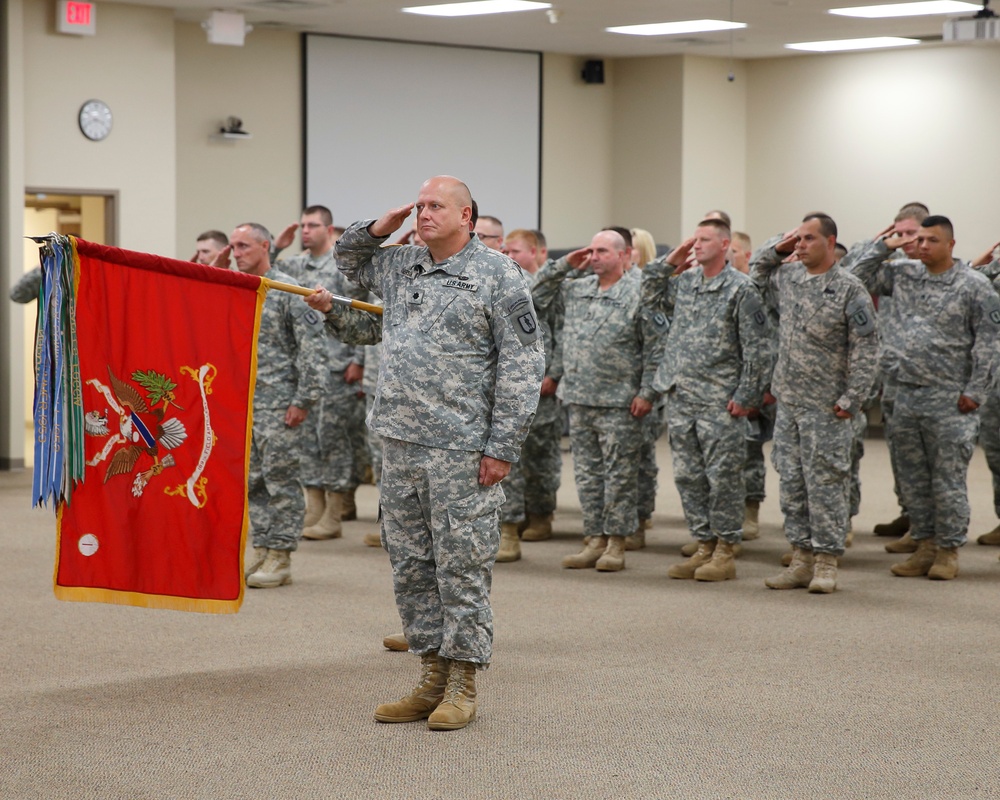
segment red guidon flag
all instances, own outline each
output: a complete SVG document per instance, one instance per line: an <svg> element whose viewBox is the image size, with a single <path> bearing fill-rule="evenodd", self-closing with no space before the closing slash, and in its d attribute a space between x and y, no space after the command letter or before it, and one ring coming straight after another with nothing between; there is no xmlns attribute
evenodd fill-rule
<svg viewBox="0 0 1000 800"><path fill-rule="evenodd" d="M82 403L83 477L59 502L54 594L62 600L101 602L217 613L235 613L241 605L244 588L242 559L248 525L247 482L259 317L266 289L259 277L71 239L75 322L79 383L75 394Z"/></svg>

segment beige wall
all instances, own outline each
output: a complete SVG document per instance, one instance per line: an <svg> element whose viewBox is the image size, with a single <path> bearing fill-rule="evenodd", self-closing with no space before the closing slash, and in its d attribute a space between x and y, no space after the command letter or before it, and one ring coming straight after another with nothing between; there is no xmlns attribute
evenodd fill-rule
<svg viewBox="0 0 1000 800"><path fill-rule="evenodd" d="M648 229L659 243L677 244L709 208L723 207L732 214L737 225L745 224L747 100L747 75L744 65L735 66L736 82L728 82L729 63L725 60L683 56L606 60L604 85L585 85L579 75L583 59L546 54L544 61L543 160L543 226L552 247L567 247L588 242L593 232L611 223Z"/></svg>
<svg viewBox="0 0 1000 800"><path fill-rule="evenodd" d="M194 253L196 236L208 229L219 229L228 234L241 221L261 222L275 234L289 222L297 221L302 207L302 126L300 38L298 34L260 29L248 34L244 47L209 45L204 31L196 24L176 23L176 64L177 224L169 253L185 259ZM239 117L253 137L246 141L211 139L229 115Z"/></svg>
<svg viewBox="0 0 1000 800"><path fill-rule="evenodd" d="M598 228L610 224L648 229L657 242L676 242L680 224L683 138L682 109L684 90L684 58L674 57L615 60L613 168L614 184L611 214Z"/></svg>
<svg viewBox="0 0 1000 800"><path fill-rule="evenodd" d="M904 202L919 200L951 218L956 227L956 254L972 258L1000 237L994 195L1000 168L1000 150L995 146L1000 117L996 77L1000 72L1000 47L940 47L936 48L748 62L749 107L747 188L749 224L756 241L793 226L809 210L824 209L838 221L841 241L848 243L872 236L889 222Z"/></svg>
<svg viewBox="0 0 1000 800"><path fill-rule="evenodd" d="M53 33L54 4L48 0L27 0L24 5L24 68L26 149L25 156L25 181L30 187L90 190L116 189L120 191L119 244L127 248L169 254L174 249L176 206L174 51L173 11L109 3L100 5L97 36L70 36ZM104 142L90 142L81 134L76 120L80 105L93 97L109 103L114 117L113 131Z"/></svg>
<svg viewBox="0 0 1000 800"><path fill-rule="evenodd" d="M681 206L681 238L690 235L707 210L722 209L731 215L735 229L740 230L746 223L746 184L747 79L745 67L741 63L733 66L734 81L729 81L730 64L727 60L685 56L683 91L683 152L681 156L683 179L677 201ZM674 237L668 241L676 243L681 239Z"/></svg>
<svg viewBox="0 0 1000 800"><path fill-rule="evenodd" d="M543 80L542 199L541 224L551 248L563 248L589 243L592 233L608 224L612 214L612 173L614 64L606 62L605 84L585 84L580 76L584 58L546 53L543 58Z"/></svg>

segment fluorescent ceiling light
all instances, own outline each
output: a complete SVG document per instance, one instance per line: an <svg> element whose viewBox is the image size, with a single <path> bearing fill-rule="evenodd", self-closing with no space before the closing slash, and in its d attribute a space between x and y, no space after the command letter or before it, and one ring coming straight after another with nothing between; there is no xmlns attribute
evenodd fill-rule
<svg viewBox="0 0 1000 800"><path fill-rule="evenodd" d="M845 16L867 18L885 18L930 15L967 13L981 11L981 5L957 0L926 0L921 2L910 2L868 6L829 9L827 13Z"/></svg>
<svg viewBox="0 0 1000 800"><path fill-rule="evenodd" d="M534 2L530 0L477 0L472 2L463 2L435 5L408 7L401 10L406 13L450 17L492 14L522 11L541 10L551 8L552 4L543 2Z"/></svg>
<svg viewBox="0 0 1000 800"><path fill-rule="evenodd" d="M647 36L670 35L717 31L743 28L747 27L746 23L706 19L671 22L657 23L612 27L605 28L607 32Z"/></svg>
<svg viewBox="0 0 1000 800"><path fill-rule="evenodd" d="M789 49L818 52L827 52L868 49L896 47L920 44L918 39L894 37L871 37L869 38L808 42L789 44L783 46Z"/></svg>

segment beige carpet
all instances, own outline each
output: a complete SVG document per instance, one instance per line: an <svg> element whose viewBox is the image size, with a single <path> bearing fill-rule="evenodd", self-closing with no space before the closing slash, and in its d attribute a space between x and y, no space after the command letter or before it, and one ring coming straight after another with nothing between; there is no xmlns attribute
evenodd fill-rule
<svg viewBox="0 0 1000 800"><path fill-rule="evenodd" d="M463 732L434 733L421 723L382 726L371 719L375 704L404 694L418 673L414 656L383 651L381 636L398 630L386 555L360 543L373 521L376 493L368 486L359 493L362 521L348 523L344 540L304 544L293 559L294 586L249 592L238 616L216 616L55 601L51 589L54 525L51 512L30 510L28 473L0 473L0 539L6 559L0 591L0 799L343 798L1000 798L997 689L999 549L969 545L961 554L962 575L954 582L894 578L872 525L896 514L884 444L871 440L863 466L864 498L856 542L843 562L839 591L831 596L769 591L762 585L784 550L773 472L762 514L763 537L747 546L736 581L716 585L669 580L665 574L685 536L665 442L660 442L660 500L647 550L628 554L626 571L614 575L560 570L560 557L579 548L580 519L567 454L555 540L525 544L522 562L497 566L494 584L496 636L494 665L480 677L480 718ZM991 489L982 454L977 451L970 477L974 534L994 526Z"/></svg>

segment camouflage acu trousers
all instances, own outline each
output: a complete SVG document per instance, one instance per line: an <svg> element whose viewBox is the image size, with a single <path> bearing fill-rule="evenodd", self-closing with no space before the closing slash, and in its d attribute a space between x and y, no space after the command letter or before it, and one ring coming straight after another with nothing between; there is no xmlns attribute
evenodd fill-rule
<svg viewBox="0 0 1000 800"><path fill-rule="evenodd" d="M960 547L965 543L970 514L967 490L967 474L979 429L979 412L962 414L957 409L958 391L909 386L900 384L897 391L893 425L894 440L900 471L897 477L911 524L910 534L914 540L933 538L939 546L949 548Z"/></svg>
<svg viewBox="0 0 1000 800"><path fill-rule="evenodd" d="M1000 398L995 393L979 408L980 422L979 442L984 451L987 463L992 475L994 509L996 516L1000 519Z"/></svg>
<svg viewBox="0 0 1000 800"><path fill-rule="evenodd" d="M502 481L506 497L501 516L503 522L523 522L526 514L547 515L552 513L556 506L556 495L561 482L562 461L560 448L561 430L561 419L556 418L540 424L533 423L522 447L519 462L512 464L510 474Z"/></svg>
<svg viewBox="0 0 1000 800"><path fill-rule="evenodd" d="M745 424L746 446L746 459L743 472L746 496L745 501L761 503L765 498L766 472L766 461L763 448L765 442L773 438L774 421L776 410L774 403L762 407L759 416L752 422L748 419Z"/></svg>
<svg viewBox="0 0 1000 800"><path fill-rule="evenodd" d="M663 431L664 421L664 409L662 405L654 405L652 411L640 420L642 443L638 472L637 497L638 516L640 520L650 519L655 509L655 504L658 487L658 465L656 459L656 444Z"/></svg>
<svg viewBox="0 0 1000 800"><path fill-rule="evenodd" d="M611 408L569 405L570 431L576 487L582 511L584 536L627 536L634 533L638 525L637 506L637 476L642 434L640 420L632 416L628 408Z"/></svg>
<svg viewBox="0 0 1000 800"><path fill-rule="evenodd" d="M320 488L333 492L350 492L356 488L363 468L359 463L359 453L363 453L363 463L368 464L366 428L364 421L365 407L364 399L357 396L361 384L346 384L343 372L335 372L330 376L327 394L323 397L314 419L310 416L303 425L305 429L302 441L302 482L304 486Z"/></svg>
<svg viewBox="0 0 1000 800"><path fill-rule="evenodd" d="M366 436L370 461L372 468L375 485L379 485L381 481L382 466L383 458L381 437L371 429L367 429ZM374 396L374 390L366 394L365 398L366 416L370 412L373 404Z"/></svg>
<svg viewBox="0 0 1000 800"><path fill-rule="evenodd" d="M667 423L672 454L674 478L691 536L700 541L722 540L733 544L741 542L745 500L743 476L746 449L744 420L730 415L725 407L716 408L692 404L667 397Z"/></svg>
<svg viewBox="0 0 1000 800"><path fill-rule="evenodd" d="M881 373L882 390L880 400L880 407L883 418L884 434L890 458L890 463L894 481L893 487L898 503L904 514L906 513L906 506L900 489L899 480L900 470L894 445L894 435L893 422L897 390L897 384L894 379L885 373Z"/></svg>
<svg viewBox="0 0 1000 800"><path fill-rule="evenodd" d="M396 602L410 650L420 655L439 650L441 657L487 665L492 655L493 621L490 599L493 568L499 545L499 509L505 498L500 485L485 488L477 482L482 453L439 449L383 437L383 466L381 492L382 540L391 560Z"/></svg>
<svg viewBox="0 0 1000 800"><path fill-rule="evenodd" d="M852 446L854 435L852 420L837 418L831 410L818 410L779 402L775 427L772 461L780 479L780 501L785 520L785 534L791 546L819 553L842 555L849 523L848 504Z"/></svg>
<svg viewBox="0 0 1000 800"><path fill-rule="evenodd" d="M305 507L300 480L301 426L289 429L284 423L285 409L255 409L248 478L248 499L254 546L280 550L296 550L303 526Z"/></svg>
<svg viewBox="0 0 1000 800"><path fill-rule="evenodd" d="M860 463L865 451L864 440L868 427L868 421L867 414L863 411L859 411L852 419L853 435L851 453L851 465L848 498L849 517L852 518L859 513L861 497Z"/></svg>

